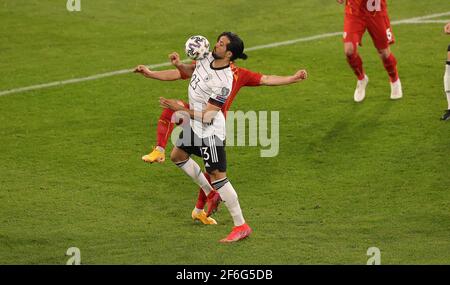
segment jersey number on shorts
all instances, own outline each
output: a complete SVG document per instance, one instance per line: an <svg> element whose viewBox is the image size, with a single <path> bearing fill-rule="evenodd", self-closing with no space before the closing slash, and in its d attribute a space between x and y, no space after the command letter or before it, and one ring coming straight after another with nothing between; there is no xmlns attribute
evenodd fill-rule
<svg viewBox="0 0 450 285"><path fill-rule="evenodd" d="M209 153L206 151L208 151L208 147L202 147L203 153L203 157L205 161L208 161L210 157Z"/></svg>
<svg viewBox="0 0 450 285"><path fill-rule="evenodd" d="M367 10L371 12L377 11L381 11L381 0L368 0L367 3Z"/></svg>
<svg viewBox="0 0 450 285"><path fill-rule="evenodd" d="M390 43L392 40L392 35L391 28L388 28L386 31L387 38Z"/></svg>

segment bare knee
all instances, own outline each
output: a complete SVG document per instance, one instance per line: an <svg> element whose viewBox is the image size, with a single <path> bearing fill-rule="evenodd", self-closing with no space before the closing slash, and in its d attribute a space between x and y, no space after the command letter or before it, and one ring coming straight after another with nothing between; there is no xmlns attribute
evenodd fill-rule
<svg viewBox="0 0 450 285"><path fill-rule="evenodd" d="M221 172L218 170L214 170L210 172L207 173L211 176L210 177L212 182L219 180L220 180L226 177L226 172Z"/></svg>
<svg viewBox="0 0 450 285"><path fill-rule="evenodd" d="M170 158L172 162L176 163L179 162L177 155L175 154L173 150L172 151L170 155Z"/></svg>
<svg viewBox="0 0 450 285"><path fill-rule="evenodd" d="M386 49L382 49L378 50L378 53L380 57L383 61L387 59L388 59L391 54L390 49L388 48Z"/></svg>
<svg viewBox="0 0 450 285"><path fill-rule="evenodd" d="M174 147L170 155L170 158L172 162L176 163L184 161L188 159L189 157L189 155L184 151L177 147Z"/></svg>
<svg viewBox="0 0 450 285"><path fill-rule="evenodd" d="M355 49L353 43L344 43L344 52L346 57L350 57L355 53Z"/></svg>

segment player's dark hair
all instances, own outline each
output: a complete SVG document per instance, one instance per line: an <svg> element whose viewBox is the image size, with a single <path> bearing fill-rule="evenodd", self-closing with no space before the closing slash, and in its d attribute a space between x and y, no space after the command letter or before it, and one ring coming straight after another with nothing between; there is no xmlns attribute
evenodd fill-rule
<svg viewBox="0 0 450 285"><path fill-rule="evenodd" d="M232 56L229 60L233 61L239 58L245 60L247 59L247 55L243 52L244 50L244 44L242 40L241 40L239 36L231 32L224 32L219 35L217 40L219 40L221 36L225 36L229 39L230 43L227 46L227 51L231 51L232 52Z"/></svg>

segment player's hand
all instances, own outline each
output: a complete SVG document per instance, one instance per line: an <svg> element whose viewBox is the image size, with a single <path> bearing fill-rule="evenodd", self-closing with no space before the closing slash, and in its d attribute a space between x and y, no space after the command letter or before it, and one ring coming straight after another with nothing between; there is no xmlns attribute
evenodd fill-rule
<svg viewBox="0 0 450 285"><path fill-rule="evenodd" d="M444 30L446 34L450 34L450 22L448 23L447 23L444 29Z"/></svg>
<svg viewBox="0 0 450 285"><path fill-rule="evenodd" d="M138 65L134 70L133 72L136 73L146 74L150 74L151 72L151 70L144 65Z"/></svg>
<svg viewBox="0 0 450 285"><path fill-rule="evenodd" d="M308 75L306 70L300 70L298 71L293 75L294 81L295 82L301 81L307 79Z"/></svg>
<svg viewBox="0 0 450 285"><path fill-rule="evenodd" d="M179 66L181 63L180 57L178 53L176 52L172 52L174 53L169 54L169 58L171 62L174 66Z"/></svg>
<svg viewBox="0 0 450 285"><path fill-rule="evenodd" d="M175 111L179 111L184 110L184 107L182 103L181 104L177 101L179 100L171 99L167 99L163 97L160 97L159 100L160 106L163 108L167 108Z"/></svg>
<svg viewBox="0 0 450 285"><path fill-rule="evenodd" d="M339 4L343 4L345 0L336 0Z"/></svg>

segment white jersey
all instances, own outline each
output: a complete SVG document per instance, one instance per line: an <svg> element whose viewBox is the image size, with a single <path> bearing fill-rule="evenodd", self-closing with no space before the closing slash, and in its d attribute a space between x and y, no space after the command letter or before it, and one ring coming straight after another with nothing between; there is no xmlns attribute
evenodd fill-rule
<svg viewBox="0 0 450 285"><path fill-rule="evenodd" d="M203 59L196 62L196 66L191 78L188 90L189 96L189 101L190 109L199 112L205 111L208 102L217 106L220 107L224 104L231 92L233 83L233 74L231 68L228 66L222 68L216 69L211 66L214 59L211 53ZM223 112L219 111L214 118L211 124L203 123L197 120L191 119L190 122L191 127L195 134L201 138L209 137L215 135L221 140L225 140L226 129L225 124L225 118Z"/></svg>

